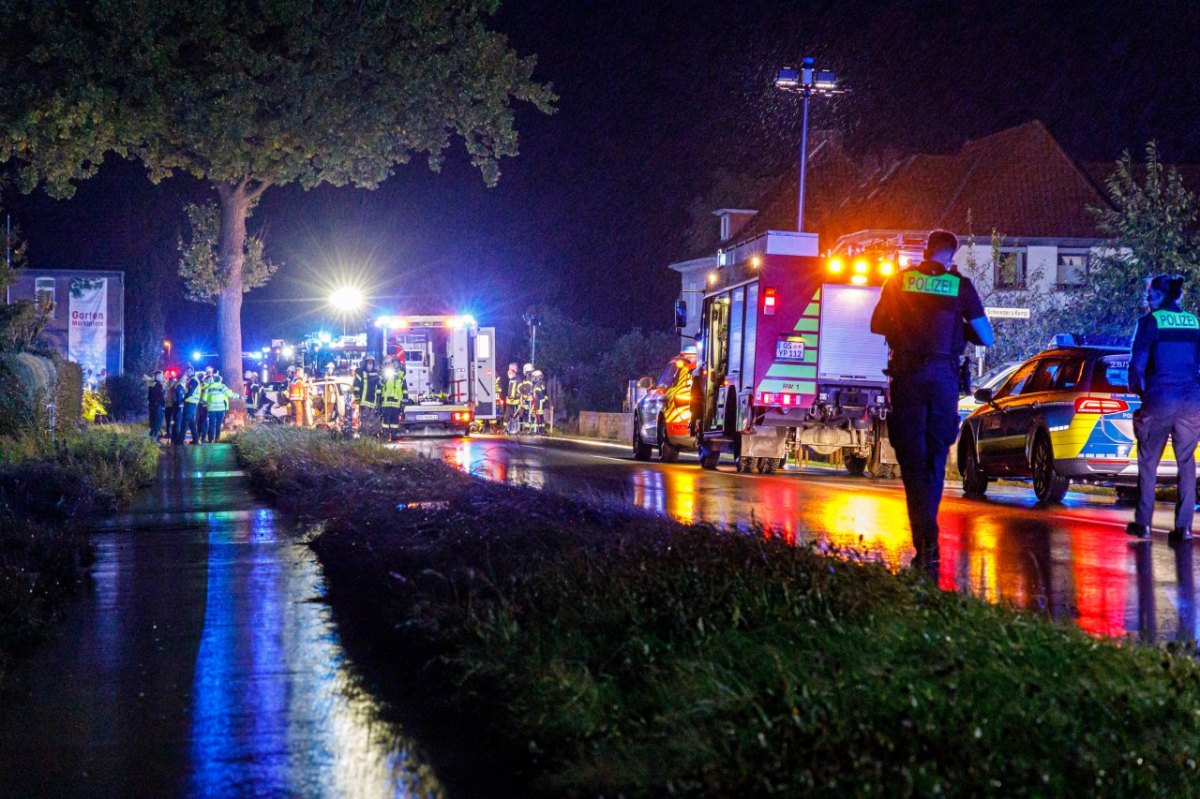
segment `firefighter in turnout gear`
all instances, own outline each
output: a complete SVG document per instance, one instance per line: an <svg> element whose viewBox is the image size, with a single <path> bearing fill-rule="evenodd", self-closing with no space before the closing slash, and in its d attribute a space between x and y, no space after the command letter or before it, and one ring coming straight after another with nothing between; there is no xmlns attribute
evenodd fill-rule
<svg viewBox="0 0 1200 799"><path fill-rule="evenodd" d="M534 431L539 435L545 434L545 413L548 400L546 387L543 373L539 370L534 370L532 374L532 408L534 427Z"/></svg>
<svg viewBox="0 0 1200 799"><path fill-rule="evenodd" d="M401 363L389 360L385 365L378 399L382 415L382 435L387 441L395 440L399 434L405 404L407 397L406 374Z"/></svg>
<svg viewBox="0 0 1200 799"><path fill-rule="evenodd" d="M292 409L293 423L299 427L311 427L311 402L309 396L309 388L303 368L297 367L288 385L288 399Z"/></svg>
<svg viewBox="0 0 1200 799"><path fill-rule="evenodd" d="M367 356L355 373L352 388L352 394L359 411L359 428L365 435L378 435L380 429L378 409L378 396L380 384L380 374L377 367L377 362L375 356Z"/></svg>
<svg viewBox="0 0 1200 799"><path fill-rule="evenodd" d="M504 385L505 407L505 422L518 415L520 403L519 389L520 381L518 365L511 362L508 367Z"/></svg>
<svg viewBox="0 0 1200 799"><path fill-rule="evenodd" d="M534 427L533 410L533 379L534 369L532 363L526 363L522 370L522 376L517 389L519 408L519 417L521 425L521 432L526 433L533 432Z"/></svg>
<svg viewBox="0 0 1200 799"><path fill-rule="evenodd" d="M1196 496L1195 450L1200 436L1200 320L1180 308L1184 279L1181 275L1158 275L1148 282L1144 298L1150 312L1139 318L1133 340L1129 372L1129 389L1141 398L1142 404L1133 417L1138 450L1138 500L1133 521L1127 527L1128 534L1148 540L1154 507L1157 471L1169 436L1173 445L1177 467L1178 494L1173 527L1168 539L1173 546L1191 538Z"/></svg>
<svg viewBox="0 0 1200 799"><path fill-rule="evenodd" d="M891 410L888 420L889 436L900 466L917 565L935 571L938 560L938 511L943 490L948 452L958 432L959 363L966 341L989 347L995 338L977 291L969 279L951 271L958 244L954 234L936 229L928 238L923 261L892 276L885 285L871 321L871 332L884 335L890 348Z"/></svg>

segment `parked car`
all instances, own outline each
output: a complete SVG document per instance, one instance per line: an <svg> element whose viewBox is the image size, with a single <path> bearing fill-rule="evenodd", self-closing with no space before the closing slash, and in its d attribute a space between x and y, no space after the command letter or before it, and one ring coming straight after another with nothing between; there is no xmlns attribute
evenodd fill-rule
<svg viewBox="0 0 1200 799"><path fill-rule="evenodd" d="M990 481L1000 478L1032 481L1037 499L1047 503L1061 501L1071 482L1116 485L1119 496L1129 497L1137 483L1137 453L1132 418L1141 401L1128 390L1128 348L1072 346L1048 349L1021 364L998 388L980 388L974 395L980 404L962 423L957 453L965 494L982 495ZM1173 451L1168 447L1156 476L1159 482L1171 480L1177 475Z"/></svg>
<svg viewBox="0 0 1200 799"><path fill-rule="evenodd" d="M638 402L635 409L632 442L634 459L649 460L657 447L661 462L672 463L677 461L681 452L695 450L695 437L690 433L692 373L696 365L694 352L683 352L668 363L655 383Z"/></svg>
<svg viewBox="0 0 1200 799"><path fill-rule="evenodd" d="M981 388L987 388L994 391L999 388L1010 375L1021 365L1021 361L1008 361L1000 364L988 370L982 375L972 381L972 393L961 397L958 406L960 425L977 408L983 404L975 398L974 392Z"/></svg>

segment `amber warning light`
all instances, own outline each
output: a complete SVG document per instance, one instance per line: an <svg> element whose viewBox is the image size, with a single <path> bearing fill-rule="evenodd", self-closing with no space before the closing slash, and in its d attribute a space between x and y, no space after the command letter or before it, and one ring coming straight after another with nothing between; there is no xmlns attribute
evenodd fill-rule
<svg viewBox="0 0 1200 799"><path fill-rule="evenodd" d="M764 304L763 313L767 316L773 316L776 308L776 292L775 288L765 288L764 293Z"/></svg>

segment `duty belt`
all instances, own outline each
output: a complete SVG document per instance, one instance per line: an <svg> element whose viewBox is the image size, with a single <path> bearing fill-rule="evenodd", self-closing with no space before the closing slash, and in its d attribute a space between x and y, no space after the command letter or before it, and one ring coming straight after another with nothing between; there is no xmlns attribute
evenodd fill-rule
<svg viewBox="0 0 1200 799"><path fill-rule="evenodd" d="M929 353L907 350L897 350L892 352L888 368L885 373L892 374L893 369L898 368L903 371L919 369L938 363L943 363L956 369L958 365L958 358L952 354L938 353Z"/></svg>

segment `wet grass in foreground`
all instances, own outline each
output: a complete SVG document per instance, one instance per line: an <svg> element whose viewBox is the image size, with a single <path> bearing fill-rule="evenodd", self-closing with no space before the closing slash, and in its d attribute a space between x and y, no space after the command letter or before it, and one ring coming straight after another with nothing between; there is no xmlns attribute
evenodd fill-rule
<svg viewBox="0 0 1200 799"><path fill-rule="evenodd" d="M38 639L72 596L78 592L92 559L91 545L79 522L94 514L112 510L130 500L137 488L153 480L160 448L141 431L112 427L94 428L54 440L32 433L15 437L0 437L0 683L5 660L14 652Z"/></svg>
<svg viewBox="0 0 1200 799"><path fill-rule="evenodd" d="M473 727L465 748L488 751L492 763L541 794L590 796L1103 795L1200 795L1200 666L1185 653L1101 641L1023 613L940 591L911 575L704 525L685 525L630 508L484 482L429 460L406 458L366 443L344 444L296 431L255 431L238 437L238 450L261 488L305 514L325 520L313 545L323 563L337 615L369 631L414 682L394 681L395 701L419 701Z"/></svg>

